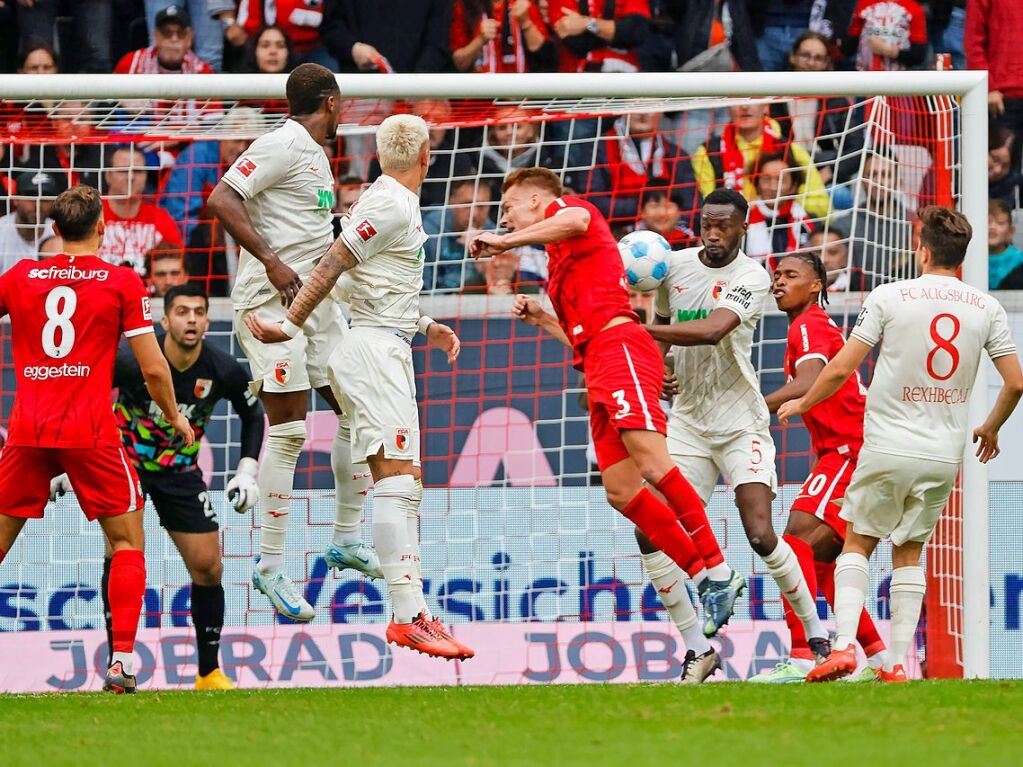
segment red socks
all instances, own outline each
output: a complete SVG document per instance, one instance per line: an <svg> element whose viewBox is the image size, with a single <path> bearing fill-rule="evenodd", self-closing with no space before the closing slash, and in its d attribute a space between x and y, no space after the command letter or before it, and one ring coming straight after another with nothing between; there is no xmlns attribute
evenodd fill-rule
<svg viewBox="0 0 1023 767"><path fill-rule="evenodd" d="M861 613L857 631L857 640L863 649L865 654L870 657L885 649L885 643L881 638L873 621L865 608ZM829 605L833 607L835 586L834 579L835 563L816 562L817 579L821 590Z"/></svg>
<svg viewBox="0 0 1023 767"><path fill-rule="evenodd" d="M624 516L634 523L650 540L655 546L677 564L692 578L706 567L693 541L679 523L671 509L644 487L629 503L622 512Z"/></svg>
<svg viewBox="0 0 1023 767"><path fill-rule="evenodd" d="M691 537L705 565L709 568L723 563L724 559L710 523L702 500L677 467L673 467L657 484L656 488L665 498L686 531Z"/></svg>
<svg viewBox="0 0 1023 767"><path fill-rule="evenodd" d="M108 591L112 625L112 652L133 653L134 645L144 596L146 576L145 563L143 552L136 550L119 550L114 553L111 561Z"/></svg>
<svg viewBox="0 0 1023 767"><path fill-rule="evenodd" d="M789 545L795 554L800 566L800 568L811 594L816 597L818 588L813 551L810 545L805 541L789 534L783 534L783 538ZM785 620L790 632L791 640L791 648L790 657L795 658L812 660L814 656L808 645L801 621L795 614L787 599L782 599L783 604Z"/></svg>

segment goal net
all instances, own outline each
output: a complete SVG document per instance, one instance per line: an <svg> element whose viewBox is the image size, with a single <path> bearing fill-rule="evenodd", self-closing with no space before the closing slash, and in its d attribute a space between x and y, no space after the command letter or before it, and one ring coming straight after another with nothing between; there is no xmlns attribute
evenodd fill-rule
<svg viewBox="0 0 1023 767"><path fill-rule="evenodd" d="M677 678L685 648L644 575L630 524L607 505L593 461L580 381L563 346L509 317L513 293L545 294L546 260L542 248L526 247L481 264L465 257L470 232L497 227L501 181L512 169L541 164L558 172L569 189L601 208L618 236L637 228L655 229L678 248L698 243L700 199L718 185L739 188L753 201L745 250L768 268L786 251L816 247L829 271L829 312L841 329L851 328L867 290L914 273L914 212L928 204L959 205L983 232L985 122L981 79L972 73L855 75L810 75L462 76L341 77L344 106L339 136L327 146L337 183L332 206L339 215L378 174L372 130L388 114L413 111L431 124L432 161L422 198L427 244L422 311L455 327L463 350L454 368L438 353L415 347L425 486L421 530L425 593L432 609L480 654L471 662L445 664L389 649L382 636L389 612L381 583L329 573L322 556L332 530L334 508L329 456L336 420L323 402L313 401L288 534L286 567L318 614L308 626L283 623L248 580L259 539L258 516L234 514L222 494L238 458L239 423L223 404L207 429L200 460L221 528L227 610L221 665L246 686L563 682L665 680ZM108 198L104 258L134 267L156 289L183 277L202 283L213 297L208 341L244 359L231 327L230 291L239 249L205 208L218 177L252 139L286 120L282 78L245 76L100 78L0 76L0 208L3 264L60 251L45 223L53 195L71 183L92 183ZM97 689L106 652L99 596L103 541L69 495L28 526L0 569L0 690ZM988 674L987 611L969 598L987 594L987 480L984 471L968 461L949 513L927 553L929 592L911 673L948 676ZM196 673L187 572L151 508L146 509L148 584L138 653L146 686L189 687ZM752 589L717 642L731 680L755 675L788 654L778 590L746 543L728 485L719 485L709 514L731 565L746 575ZM773 508L777 530L813 462L805 429L774 427L780 489ZM771 304L757 332L753 355L764 393L781 386L787 321ZM883 545L873 572L868 608L887 634L889 553ZM15 393L8 324L3 324L2 413L6 419ZM982 235L975 237L964 278L986 284ZM651 297L636 295L636 309L650 317Z"/></svg>

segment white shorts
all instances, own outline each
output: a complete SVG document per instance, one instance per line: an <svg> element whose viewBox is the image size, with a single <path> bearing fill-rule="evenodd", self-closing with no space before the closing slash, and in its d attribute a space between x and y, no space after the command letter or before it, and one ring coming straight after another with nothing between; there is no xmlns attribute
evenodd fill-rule
<svg viewBox="0 0 1023 767"><path fill-rule="evenodd" d="M411 345L407 341L388 331L374 328L352 328L347 332L343 341L330 357L329 368L330 384L340 404L350 420L353 463L362 463L382 449L386 459L409 460L420 466L420 435Z"/></svg>
<svg viewBox="0 0 1023 767"><path fill-rule="evenodd" d="M313 311L304 325L304 331L289 341L275 344L264 344L256 340L244 323L244 317L255 311L261 319L271 322L281 322L287 317L287 309L281 304L279 295L275 295L261 306L235 311L235 331L250 366L252 381L249 388L257 395L262 391L280 393L316 389L329 385L328 364L330 356L347 332L347 325L336 302L328 299L321 302Z"/></svg>
<svg viewBox="0 0 1023 767"><path fill-rule="evenodd" d="M960 466L955 464L876 452L865 447L860 451L858 462L845 496L839 516L850 524L853 531L859 534L880 539L889 537L894 545L899 546L909 541L928 542L951 494Z"/></svg>
<svg viewBox="0 0 1023 767"><path fill-rule="evenodd" d="M720 472L733 488L745 484L756 483L766 485L775 493L777 486L775 463L775 446L767 428L718 436L706 436L696 435L683 428L676 419L669 419L667 438L668 449L673 461L707 505L714 490Z"/></svg>

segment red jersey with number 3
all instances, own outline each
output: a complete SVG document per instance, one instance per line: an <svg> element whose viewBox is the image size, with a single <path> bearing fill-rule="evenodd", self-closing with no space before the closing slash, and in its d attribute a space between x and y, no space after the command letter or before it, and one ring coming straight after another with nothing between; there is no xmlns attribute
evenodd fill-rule
<svg viewBox="0 0 1023 767"><path fill-rule="evenodd" d="M810 434L812 450L819 457L830 452L857 456L862 445L866 392L858 373L848 379L836 393L818 404L803 415L803 421ZM821 307L815 305L797 317L789 326L785 362L785 373L790 380L795 376L796 368L805 361L817 359L826 365L844 345L845 339L841 331Z"/></svg>
<svg viewBox="0 0 1023 767"><path fill-rule="evenodd" d="M153 331L149 300L140 278L130 268L110 265L95 256L60 256L41 262L24 259L0 277L0 315L10 315L17 392L9 421L7 445L58 448L118 447L121 443L110 402L116 351L122 333L129 337Z"/></svg>
<svg viewBox="0 0 1023 767"><path fill-rule="evenodd" d="M624 316L638 322L638 316L632 309L623 266L616 242L603 215L590 203L575 197L566 196L554 200L545 210L545 218L550 218L573 208L584 208L591 216L586 233L546 245L549 262L548 294L561 326L572 344L575 368L582 370L582 356L587 343L614 317Z"/></svg>

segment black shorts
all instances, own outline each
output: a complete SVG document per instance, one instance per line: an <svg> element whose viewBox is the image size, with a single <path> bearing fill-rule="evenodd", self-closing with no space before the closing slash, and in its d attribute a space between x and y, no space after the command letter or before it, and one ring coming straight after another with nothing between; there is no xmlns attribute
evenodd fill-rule
<svg viewBox="0 0 1023 767"><path fill-rule="evenodd" d="M152 472L138 471L144 493L151 500L158 514L161 526L169 531L189 533L202 533L215 532L219 530L215 512L209 500L207 487L198 471L173 472Z"/></svg>

